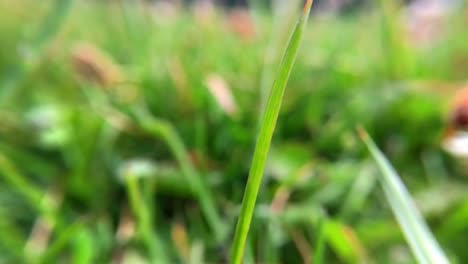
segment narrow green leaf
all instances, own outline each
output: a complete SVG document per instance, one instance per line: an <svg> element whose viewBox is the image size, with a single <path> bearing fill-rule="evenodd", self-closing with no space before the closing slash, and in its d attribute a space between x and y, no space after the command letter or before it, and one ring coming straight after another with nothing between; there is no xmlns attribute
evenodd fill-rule
<svg viewBox="0 0 468 264"><path fill-rule="evenodd" d="M55 36L63 25L72 7L73 0L55 0L55 1L52 7L49 15L45 17L44 21L42 21L42 24L34 41L34 44L40 46L48 42L51 38Z"/></svg>
<svg viewBox="0 0 468 264"><path fill-rule="evenodd" d="M53 263L53 260L58 258L58 256L67 245L76 238L80 231L84 229L85 223L85 219L78 219L77 221L65 227L62 231L57 233L57 237L49 245L44 253L40 256L39 260L35 259L33 263Z"/></svg>
<svg viewBox="0 0 468 264"><path fill-rule="evenodd" d="M273 133L275 128L281 105L283 95L296 57L303 32L307 22L310 9L312 5L313 0L308 0L305 5L303 10L302 15L296 25L286 50L276 79L273 85L265 110L255 148L251 167L245 191L240 214L237 224L231 252L231 263L236 264L240 264L243 258L245 245L247 238L263 174L268 153Z"/></svg>
<svg viewBox="0 0 468 264"><path fill-rule="evenodd" d="M41 23L36 36L30 40L30 45L32 49L32 53L35 58L34 62L30 66L25 62L15 66L8 75L4 75L5 78L0 81L0 87L3 87L0 91L0 102L2 103L16 101L11 98L19 95L22 89L19 87L21 83L28 79L28 75L35 71L40 65L40 59L44 56L46 47L54 38L60 30L69 14L72 8L73 0L55 0L50 12Z"/></svg>
<svg viewBox="0 0 468 264"><path fill-rule="evenodd" d="M358 128L359 135L372 155L383 175L380 179L384 190L385 195L410 246L418 262L423 264L428 263L448 264L449 262L447 258L435 239L420 213L416 207L408 191L399 177L397 173L381 151L378 148L364 129Z"/></svg>
<svg viewBox="0 0 468 264"><path fill-rule="evenodd" d="M137 220L138 226L138 234L143 242L145 243L148 251L150 255L151 259L156 260L156 259L160 260L167 259L166 252L162 250L159 242L159 237L155 235L152 225L153 219L149 207L144 200L143 195L141 189L140 183L137 178L132 172L128 172L125 176L127 190L131 207L135 216Z"/></svg>
<svg viewBox="0 0 468 264"><path fill-rule="evenodd" d="M143 129L149 133L164 140L180 165L182 172L189 187L197 196L202 210L216 238L217 242L221 242L223 240L225 233L225 228L223 220L217 210L216 204L211 190L190 162L186 148L182 140L176 131L170 123L164 120L153 118L147 113L140 111L136 111L138 121Z"/></svg>
<svg viewBox="0 0 468 264"><path fill-rule="evenodd" d="M81 264L92 263L96 253L96 247L95 242L93 239L92 233L88 229L83 228L78 232L73 240L73 252L74 250L73 259L73 264Z"/></svg>
<svg viewBox="0 0 468 264"><path fill-rule="evenodd" d="M327 219L323 226L323 230L326 241L330 248L343 263L361 263L365 262L361 244L360 245L359 241L354 239L354 235L352 233L352 229L348 228L344 223L338 220Z"/></svg>
<svg viewBox="0 0 468 264"><path fill-rule="evenodd" d="M7 157L0 153L0 177L8 183L9 183L12 188L24 197L32 206L36 208L40 211L44 209L38 203L41 199L43 195L39 187L34 185L26 179L26 177L19 172L14 164Z"/></svg>
<svg viewBox="0 0 468 264"><path fill-rule="evenodd" d="M315 242L315 246L312 252L313 252L313 256L312 261L313 264L320 264L325 263L325 255L326 249L325 240L325 227L327 223L327 221L326 216L321 216L318 221L317 226L316 224L315 237L316 235Z"/></svg>

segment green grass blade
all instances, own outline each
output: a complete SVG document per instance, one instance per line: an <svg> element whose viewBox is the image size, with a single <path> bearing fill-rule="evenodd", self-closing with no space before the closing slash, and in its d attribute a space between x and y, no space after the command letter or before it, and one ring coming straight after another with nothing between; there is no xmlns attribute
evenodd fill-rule
<svg viewBox="0 0 468 264"><path fill-rule="evenodd" d="M49 15L44 19L37 35L34 40L34 44L41 46L49 41L52 37L56 35L62 26L70 11L72 7L73 0L55 0Z"/></svg>
<svg viewBox="0 0 468 264"><path fill-rule="evenodd" d="M312 5L313 0L308 0L305 5L301 16L294 30L285 53L276 79L274 83L266 106L257 141L242 204L240 215L237 224L231 251L231 263L236 264L240 264L243 258L244 250L259 190L272 137L275 128L281 105L283 95L297 54L302 35L308 19L309 11Z"/></svg>
<svg viewBox="0 0 468 264"><path fill-rule="evenodd" d="M132 209L135 216L137 220L138 226L138 234L140 238L146 245L149 255L153 261L157 260L162 261L163 259L167 262L167 257L164 250L162 250L159 241L159 237L155 233L152 227L152 223L153 221L150 209L146 202L144 201L143 196L141 192L141 187L137 177L133 172L129 172L125 175L126 181L126 185L130 203Z"/></svg>
<svg viewBox="0 0 468 264"><path fill-rule="evenodd" d="M16 191L20 194L35 208L39 211L41 211L44 209L37 203L42 199L43 195L39 187L34 185L26 179L26 177L19 172L16 167L7 157L0 153L0 178L4 180Z"/></svg>
<svg viewBox="0 0 468 264"><path fill-rule="evenodd" d="M273 13L272 31L270 34L270 39L265 50L265 52L262 70L260 82L260 110L259 127L265 110L265 107L272 84L274 80L276 71L281 58L282 44L289 36L290 27L294 22L299 6L299 0L294 0L286 4L286 11L284 4L274 8Z"/></svg>
<svg viewBox="0 0 468 264"><path fill-rule="evenodd" d="M212 192L193 166L190 161L184 143L171 124L167 121L151 117L147 114L143 112L136 113L138 120L142 128L149 133L164 140L179 163L186 180L189 185L191 190L196 194L202 210L216 238L217 242L221 242L223 240L225 233L225 227L221 217L217 210L216 204Z"/></svg>
<svg viewBox="0 0 468 264"><path fill-rule="evenodd" d="M419 263L441 263L439 264L450 263L435 239L420 213L416 207L409 193L396 172L384 155L378 148L370 137L363 129L359 128L358 131L360 136L376 162L383 175L380 179L387 199L408 242L415 256Z"/></svg>
<svg viewBox="0 0 468 264"><path fill-rule="evenodd" d="M55 239L47 248L43 255L37 261L37 259L32 263L53 263L53 260L58 258L58 257L63 250L77 235L85 226L85 219L78 219L77 221L65 227L61 232L57 233L57 237Z"/></svg>
<svg viewBox="0 0 468 264"><path fill-rule="evenodd" d="M312 261L311 263L315 264L319 264L326 263L325 260L325 255L326 247L325 243L326 239L325 234L326 216L320 216L315 232L316 237L315 242L315 246L313 249L313 256Z"/></svg>

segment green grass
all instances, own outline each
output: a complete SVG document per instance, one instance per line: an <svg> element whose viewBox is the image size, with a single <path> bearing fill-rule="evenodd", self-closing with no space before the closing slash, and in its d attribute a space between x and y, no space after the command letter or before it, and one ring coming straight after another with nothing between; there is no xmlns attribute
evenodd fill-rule
<svg viewBox="0 0 468 264"><path fill-rule="evenodd" d="M382 186L387 199L390 204L393 211L415 256L419 263L449 263L447 258L436 241L413 201L410 195L394 169L389 162L375 144L365 130L359 127L358 131L362 140L366 145L379 167L383 175L381 178Z"/></svg>
<svg viewBox="0 0 468 264"><path fill-rule="evenodd" d="M266 105L255 148L251 167L247 183L240 213L236 229L231 252L231 263L236 264L242 263L243 259L245 245L250 227L257 198L264 172L266 162L272 138L280 110L282 101L289 77L295 61L304 29L307 23L311 7L313 2L309 0L304 7L302 14L295 27L288 44L271 91Z"/></svg>
<svg viewBox="0 0 468 264"><path fill-rule="evenodd" d="M259 145L271 147L263 165L255 168L256 182L251 189L257 196L250 204L249 231L245 241L244 263L387 263L415 263L415 259L378 183L381 175L355 131L355 124L362 124L397 171L435 238L452 263L467 263L467 184L463 167L439 147L447 116L445 105L452 87L459 87L466 79L468 48L464 26L466 5L447 18L448 24L440 39L423 48L406 41L403 21L396 17L399 8L387 9L383 1L366 9L336 17L323 14L314 6L281 102L275 105L276 112L264 112L270 89L290 30L287 16L281 22L268 10L255 5L255 37L242 38L228 26L226 10L215 9L211 15L197 16L192 9L183 9L170 16L138 1L65 1L5 0L0 3L0 36L0 232L0 263L112 263L121 258L124 263L220 263L229 261L232 246L237 243L237 261L241 260L242 238L234 244L233 238L253 160L254 147L264 115L278 121L273 129L269 121L268 140ZM106 55L121 74L119 81L105 86L76 71L73 55L80 43L87 43ZM229 113L207 80L214 76L223 81L238 111ZM104 63L91 55L94 64Z"/></svg>

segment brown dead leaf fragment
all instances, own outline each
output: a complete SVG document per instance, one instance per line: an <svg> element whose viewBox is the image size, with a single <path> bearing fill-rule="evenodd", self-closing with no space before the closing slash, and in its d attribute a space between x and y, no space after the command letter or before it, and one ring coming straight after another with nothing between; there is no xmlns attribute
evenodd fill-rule
<svg viewBox="0 0 468 264"><path fill-rule="evenodd" d="M41 215L35 222L33 226L29 237L25 245L24 249L26 254L32 256L40 256L47 248L49 244L55 225L56 224L54 220L46 215ZM63 197L62 191L58 189L55 186L48 190L43 198L40 202L44 208L48 208L53 213L61 205Z"/></svg>
<svg viewBox="0 0 468 264"><path fill-rule="evenodd" d="M208 26L213 24L216 18L216 10L215 5L212 0L199 0L194 2L192 6L192 11L194 18L195 22L199 25L204 26Z"/></svg>
<svg viewBox="0 0 468 264"><path fill-rule="evenodd" d="M430 1L420 0L410 2L412 3L408 5L406 12L406 29L408 37L411 43L417 46L427 46L435 42L434 41L439 39L446 29L447 18L454 8L448 1L442 1L434 0Z"/></svg>
<svg viewBox="0 0 468 264"><path fill-rule="evenodd" d="M369 255L360 239L358 237L354 229L349 226L345 225L343 225L341 230L343 235L343 238L347 240L353 251L361 262L359 263L368 263Z"/></svg>
<svg viewBox="0 0 468 264"><path fill-rule="evenodd" d="M225 80L221 76L214 74L210 74L206 79L206 84L211 94L214 98L222 110L227 114L232 117L236 116L237 110L237 106L235 102L230 88Z"/></svg>
<svg viewBox="0 0 468 264"><path fill-rule="evenodd" d="M172 227L171 232L171 236L178 253L182 260L186 263L188 262L190 254L190 248L186 230L184 225L180 223L174 223Z"/></svg>
<svg viewBox="0 0 468 264"><path fill-rule="evenodd" d="M457 130L468 130L468 86L465 86L458 91L455 95L453 101L450 116L450 122L449 126L450 126Z"/></svg>
<svg viewBox="0 0 468 264"><path fill-rule="evenodd" d="M25 251L28 255L39 256L44 252L47 247L53 228L53 224L47 221L43 218L38 218L34 224L31 232L30 237L27 242L25 247Z"/></svg>
<svg viewBox="0 0 468 264"><path fill-rule="evenodd" d="M448 123L443 135L442 146L445 150L460 161L465 171L468 164L468 91L468 85L465 85L456 92L450 104Z"/></svg>
<svg viewBox="0 0 468 264"><path fill-rule="evenodd" d="M191 108L192 104L191 100L190 91L189 90L190 86L186 71L180 59L175 57L168 61L168 72L174 84L175 90L177 92L178 102L183 112L188 112Z"/></svg>
<svg viewBox="0 0 468 264"><path fill-rule="evenodd" d="M239 8L234 9L228 13L227 18L228 25L230 30L234 33L240 38L244 40L249 40L253 39L256 35L256 29L255 24L251 15L247 9Z"/></svg>
<svg viewBox="0 0 468 264"><path fill-rule="evenodd" d="M97 83L105 88L123 81L124 80L124 76L119 66L113 62L109 55L106 54L95 46L89 43L81 43L76 45L72 52L72 63L75 70L78 75L85 80Z"/></svg>
<svg viewBox="0 0 468 264"><path fill-rule="evenodd" d="M289 199L291 192L291 190L284 186L281 186L276 192L273 199L270 207L273 213L277 214L281 213L284 209Z"/></svg>
<svg viewBox="0 0 468 264"><path fill-rule="evenodd" d="M122 103L134 103L140 96L138 87L133 83L129 79L125 74L121 66L112 60L111 56L90 43L79 43L72 51L71 58L73 67L77 75L82 79L96 84L104 88L107 92L111 92Z"/></svg>
<svg viewBox="0 0 468 264"><path fill-rule="evenodd" d="M300 254L303 261L303 263L307 264L312 262L312 253L310 250L309 242L306 239L303 233L298 231L299 230L291 230L290 233L291 233L291 237L297 249Z"/></svg>
<svg viewBox="0 0 468 264"><path fill-rule="evenodd" d="M136 230L135 221L128 208L129 207L124 207L124 208L121 213L117 230L115 235L117 240L122 243L125 243L129 241L135 234Z"/></svg>

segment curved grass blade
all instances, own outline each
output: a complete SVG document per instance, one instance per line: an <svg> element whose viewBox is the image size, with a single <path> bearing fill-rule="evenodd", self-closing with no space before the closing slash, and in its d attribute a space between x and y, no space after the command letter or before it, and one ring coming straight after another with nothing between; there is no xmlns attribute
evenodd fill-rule
<svg viewBox="0 0 468 264"><path fill-rule="evenodd" d="M275 71L277 68L281 58L282 42L286 41L289 36L290 25L294 22L299 6L299 1L297 0L286 2L281 2L282 5L277 4L278 7L273 8L273 14L272 31L270 34L269 40L265 50L264 58L260 82L260 110L259 127L265 110L265 106L268 99L268 94L275 77Z"/></svg>
<svg viewBox="0 0 468 264"><path fill-rule="evenodd" d="M13 189L23 196L29 204L39 211L42 211L44 208L36 202L42 200L43 194L40 189L40 188L34 185L23 175L18 171L16 166L5 156L0 152L0 178L10 185L12 189Z"/></svg>
<svg viewBox="0 0 468 264"><path fill-rule="evenodd" d="M281 105L283 95L296 57L303 32L307 22L310 9L312 5L313 0L308 0L305 5L301 16L296 25L286 50L275 81L272 88L265 110L255 148L251 167L242 203L240 215L237 224L233 243L232 245L230 262L233 264L241 264L244 253L244 249L248 234L261 182L266 161L272 137L275 128Z"/></svg>
<svg viewBox="0 0 468 264"><path fill-rule="evenodd" d="M125 176L127 190L131 207L134 213L138 223L138 234L143 242L145 243L149 254L152 260L155 261L156 259L160 261L167 262L167 258L166 253L162 248L159 237L155 233L152 227L153 217L150 209L147 203L144 199L141 191L141 187L140 183L137 178L132 172L128 172Z"/></svg>
<svg viewBox="0 0 468 264"><path fill-rule="evenodd" d="M397 173L381 151L378 148L364 129L358 128L359 135L372 155L383 175L380 179L384 190L385 195L410 246L418 262L424 264L428 263L448 264L449 262L447 258L432 234L419 211L416 207L408 191L399 177Z"/></svg>
<svg viewBox="0 0 468 264"><path fill-rule="evenodd" d="M209 187L200 176L189 160L186 148L182 140L171 124L167 121L151 117L149 114L142 111L136 111L137 120L142 128L149 133L164 140L181 166L181 169L190 188L197 196L202 210L216 238L216 242L220 242L223 240L225 233L225 227L221 217L217 210L215 201Z"/></svg>
<svg viewBox="0 0 468 264"><path fill-rule="evenodd" d="M315 232L316 237L315 242L315 246L313 249L313 255L312 262L310 263L317 264L321 264L325 263L325 254L326 250L325 239L326 241L325 232L325 226L327 222L326 216L320 216Z"/></svg>

